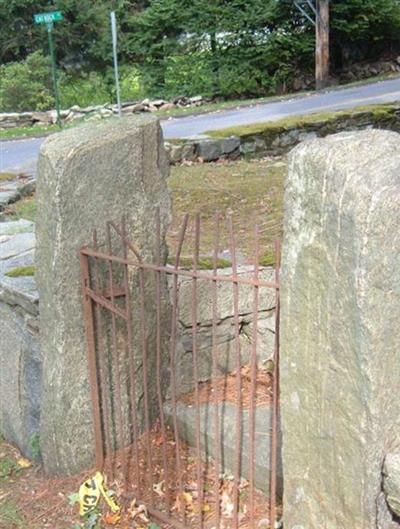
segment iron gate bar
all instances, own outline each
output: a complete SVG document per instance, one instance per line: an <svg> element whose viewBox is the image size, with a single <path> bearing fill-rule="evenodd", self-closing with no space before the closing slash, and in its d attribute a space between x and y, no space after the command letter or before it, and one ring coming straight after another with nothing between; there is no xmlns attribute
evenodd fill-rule
<svg viewBox="0 0 400 529"><path fill-rule="evenodd" d="M273 392L272 423L271 450L271 470L270 515L273 524L275 525L276 519L277 481L278 431L279 407L279 336L280 314L280 301L279 292L277 289L275 292L276 303L275 314L275 338L274 361ZM275 280L279 284L280 276L280 269L281 251L280 242L276 240L275 249Z"/></svg>
<svg viewBox="0 0 400 529"><path fill-rule="evenodd" d="M219 412L219 394L217 381L218 375L218 363L216 345L217 309L218 296L217 287L217 282L214 278L212 281L212 385L214 393L214 410L215 418L214 423L215 435L214 454L215 474L216 474L214 491L215 497L219 499L220 493L220 476L221 458L220 435ZM213 253L213 276L217 275L218 258L220 242L220 221L219 214L215 214L215 233ZM221 523L221 515L220 502L216 501L216 529L220 529Z"/></svg>
<svg viewBox="0 0 400 529"><path fill-rule="evenodd" d="M259 287L254 284L253 293L253 314L251 364L251 386L250 393L251 391L249 418L249 434L250 439L249 456L250 461L249 470L250 500L251 522L251 529L255 529L255 520L254 516L255 502L255 410L256 388L257 366L257 345L258 323L259 299ZM254 278L257 283L259 277L259 257L258 234L258 227L255 223L254 232Z"/></svg>
<svg viewBox="0 0 400 529"><path fill-rule="evenodd" d="M193 365L193 371L195 398L196 416L196 463L197 485L198 496L197 500L198 504L198 512L200 528L203 528L203 489L201 463L200 426L199 382L198 363L197 338L197 278L193 278L192 283L192 343ZM200 228L200 217L198 213L195 217L195 235L193 261L193 270L197 272L199 257L199 250L200 242L199 238Z"/></svg>
<svg viewBox="0 0 400 529"><path fill-rule="evenodd" d="M165 492L167 509L170 510L171 506L171 486L169 472L169 465L167 455L167 447L166 445L167 439L161 383L162 376L161 371L161 271L155 271L156 291L156 323L157 327L156 332L156 357L157 387L157 394L160 417L160 423L162 439L162 455L164 471ZM157 207L156 216L156 263L159 267L161 264L161 234L160 209Z"/></svg>
<svg viewBox="0 0 400 529"><path fill-rule="evenodd" d="M125 423L122 412L121 380L120 371L120 355L118 349L116 316L114 311L111 311L111 318L112 342L112 355L115 368L115 389L117 404L117 415L119 437L120 437L119 441L121 448L124 447L124 443ZM113 262L108 258L108 271L109 283L108 287L111 293L111 301L115 309L114 296ZM112 254L112 245L110 225L108 222L106 225L106 239L107 249L110 255ZM122 449L121 452L122 467L126 471L126 452ZM126 485L126 479L124 479L124 484ZM125 309L125 317L126 315L126 307ZM126 472L124 477L126 477Z"/></svg>
<svg viewBox="0 0 400 529"><path fill-rule="evenodd" d="M86 287L84 289L85 294L98 304L106 308L112 312L116 315L125 320L128 318L126 311L123 310L108 300L108 298L98 294L90 288ZM116 297L112 295L110 297L112 301Z"/></svg>
<svg viewBox="0 0 400 529"><path fill-rule="evenodd" d="M228 216L229 239L233 273L232 276L233 300L235 337L236 361L236 440L235 446L236 458L234 476L234 503L233 520L235 529L239 528L239 491L241 472L241 452L242 430L242 411L241 370L242 364L241 359L240 334L239 309L239 293L237 280L237 271L236 250L232 216Z"/></svg>
<svg viewBox="0 0 400 529"><path fill-rule="evenodd" d="M180 495L183 491L182 474L180 455L180 449L179 434L177 420L177 404L176 399L177 395L176 378L176 369L175 356L177 337L178 305L179 294L178 287L178 276L177 273L173 276L173 301L171 327L170 367L171 381L171 399L173 411L173 425L175 448L176 463L178 478L178 488ZM187 213L184 217L183 223L179 237L177 250L175 258L175 266L174 271L178 273L178 269L185 235L189 217Z"/></svg>
<svg viewBox="0 0 400 529"><path fill-rule="evenodd" d="M93 409L93 420L95 443L96 466L101 470L103 469L104 460L103 451L103 439L101 423L101 414L100 405L96 355L93 311L93 300L87 295L86 290L90 283L90 277L88 257L81 253L80 258L82 285L84 293L83 300L84 321L86 333L88 366L91 396Z"/></svg>
<svg viewBox="0 0 400 529"><path fill-rule="evenodd" d="M97 252L86 247L81 249L81 253L87 256L97 258L140 268L163 272L167 274L199 279L213 280L223 282L235 282L239 284L250 285L255 285L254 279L239 276L229 275L222 275L210 274L199 272L193 272L181 269L178 267L159 266L146 262L140 262L100 252ZM259 280L258 286L279 290L279 283L269 281Z"/></svg>
<svg viewBox="0 0 400 529"><path fill-rule="evenodd" d="M129 272L128 265L124 265L124 284L126 300L126 306L127 318L126 322L127 334L127 349L129 360L129 375L130 385L129 392L132 420L132 427L133 449L135 453L134 462L135 460L135 477L138 488L140 477L139 452L138 449L138 434L137 413L136 404L137 400L136 389L136 384L135 361L133 347L132 320L132 303L129 285ZM126 222L124 217L122 220L122 231L125 241L126 233ZM123 254L125 259L127 256L127 248L126 244L123 244ZM128 475L130 478L130 466L127 470ZM131 449L129 453L131 457Z"/></svg>
<svg viewBox="0 0 400 529"><path fill-rule="evenodd" d="M111 436L111 404L108 399L105 391L101 391L107 380L107 366L104 366L105 359L104 354L104 344L102 339L101 332L103 321L101 309L101 305L97 301L95 304L95 327L97 342L100 354L97 356L99 367L98 376L99 376L101 400L103 407L103 415L105 452L103 446L103 458L106 453L113 454ZM93 259L94 274L93 281L93 286L96 292L101 289L99 275L98 260ZM114 466L113 461L104 460L112 480L114 479ZM97 251L97 231L93 230L93 248ZM103 293L103 297L107 297L105 293Z"/></svg>
<svg viewBox="0 0 400 529"><path fill-rule="evenodd" d="M171 493L178 491L177 501L184 489L179 432L177 414L177 384L176 359L180 285L179 276L191 278L191 322L195 416L196 487L197 493L196 503L198 511L198 527L203 528L205 519L203 507L206 492L203 484L205 475L201 461L201 433L198 325L198 279L211 281L211 374L210 385L213 396L209 402L214 402L214 461L215 529L221 529L221 458L219 401L220 397L217 348L218 282L231 283L233 291L233 312L235 371L234 382L236 398L234 478L230 494L233 500L233 525L235 529L240 527L241 486L243 433L242 359L240 338L239 285L253 286L253 305L249 312L252 323L250 358L249 429L249 514L250 528L255 529L256 492L255 479L255 419L257 398L257 344L261 286L275 290L275 323L274 370L272 388L272 418L269 517L272 529L277 521L277 473L279 406L279 290L280 244L276 242L274 282L260 279L259 250L259 228L254 226L254 258L252 275L248 278L238 275L235 235L232 216L228 217L229 244L232 263L232 275L218 275L218 260L220 241L220 216L216 214L211 273L201 273L199 267L201 222L198 213L194 220L193 271L180 270L181 255L190 217L186 214L178 238L174 267L161 266L161 233L160 212L157 208L155 235L155 264L144 262L139 252L127 236L125 219L118 225L108 221L106 228L107 252L99 252L96 231L93 235L93 249L82 248L80 254L85 325L94 420L96 463L99 469L110 464L113 478L120 454L124 486L132 483L130 471L131 460L135 463L136 498L141 497L141 475L145 472L143 481L147 491L145 503L149 513L163 523L172 524L179 529L187 529L188 525L173 514ZM159 510L155 503L154 480L156 476L153 460L148 382L148 342L149 336L146 319L145 269L151 271L155 280L156 324L156 383L159 426L161 433L162 467L159 472L165 484L162 510L167 507L167 513ZM170 377L173 440L176 477L172 484L168 456L168 440L162 388L162 305L161 280L167 273L173 278L171 290L172 308L170 343L168 358ZM139 285L140 341L144 406L144 430L146 465L141 471L139 460L139 433L137 411L136 354L133 347L132 296L129 279L129 266L138 269ZM102 310L109 311L111 319L111 352L114 375L106 376L107 369L102 336ZM129 359L129 395L131 420L123 415L121 375L122 358ZM113 255L111 228L116 232L122 243L123 257ZM123 265L123 287L114 285L114 265ZM99 282L99 261L105 262L109 279L104 286ZM111 439L113 405L116 413L116 441ZM127 332L123 344L125 357L119 352L120 332ZM131 442L125 447L127 419ZM111 389L110 400L103 389L108 382ZM123 306L116 304L116 298L125 298ZM124 321L122 328L117 327L117 316ZM128 250L132 251L137 260L128 259ZM181 512L178 507L178 512L186 520L186 508ZM93 261L92 281L89 265ZM97 345L100 357L96 352Z"/></svg>

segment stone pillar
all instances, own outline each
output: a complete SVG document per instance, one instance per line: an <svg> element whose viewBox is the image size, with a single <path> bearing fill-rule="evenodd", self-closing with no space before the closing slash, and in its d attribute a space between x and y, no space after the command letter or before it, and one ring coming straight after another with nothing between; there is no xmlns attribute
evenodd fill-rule
<svg viewBox="0 0 400 529"><path fill-rule="evenodd" d="M163 239L170 215L170 200L166 182L169 168L163 145L161 130L157 118L144 116L81 126L52 136L43 143L39 157L37 194L38 202L36 270L40 301L40 328L43 369L41 420L41 446L46 472L59 474L76 472L93 463L93 439L92 414L88 378L78 251L81 246L91 244L93 228L98 229L98 241L104 241L106 221L119 222L125 214L128 232L146 259L154 247L156 206L160 207Z"/></svg>
<svg viewBox="0 0 400 529"><path fill-rule="evenodd" d="M284 484L284 529L388 529L394 523L381 494L383 461L386 453L400 447L400 267L400 134L386 131L369 130L361 132L343 133L301 144L291 153L285 199L285 232L282 269L282 293L281 380Z"/></svg>

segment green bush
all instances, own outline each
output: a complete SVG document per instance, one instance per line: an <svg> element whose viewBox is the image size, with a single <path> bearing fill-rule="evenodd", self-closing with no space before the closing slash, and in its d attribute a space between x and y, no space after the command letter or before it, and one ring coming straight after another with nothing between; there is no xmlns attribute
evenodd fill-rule
<svg viewBox="0 0 400 529"><path fill-rule="evenodd" d="M54 99L52 94L51 73L49 61L41 52L37 51L29 55L24 61L11 63L0 66L0 110L4 112L16 112L32 110L45 110L54 107Z"/></svg>
<svg viewBox="0 0 400 529"><path fill-rule="evenodd" d="M78 105L81 107L85 107L93 105L103 104L111 101L112 96L110 88L104 75L96 72L84 73L79 76L74 76L62 75L60 82L60 98L62 108L70 108L71 106Z"/></svg>

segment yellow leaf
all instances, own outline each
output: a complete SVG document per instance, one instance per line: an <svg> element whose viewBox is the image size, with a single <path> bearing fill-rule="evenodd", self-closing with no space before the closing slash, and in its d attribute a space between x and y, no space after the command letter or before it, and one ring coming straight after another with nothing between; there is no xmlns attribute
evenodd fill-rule
<svg viewBox="0 0 400 529"><path fill-rule="evenodd" d="M22 468L28 468L32 466L33 464L34 463L25 458L19 458L17 462L18 466Z"/></svg>
<svg viewBox="0 0 400 529"><path fill-rule="evenodd" d="M208 503L204 503L202 507L202 511L205 513L210 512L211 508L209 504Z"/></svg>

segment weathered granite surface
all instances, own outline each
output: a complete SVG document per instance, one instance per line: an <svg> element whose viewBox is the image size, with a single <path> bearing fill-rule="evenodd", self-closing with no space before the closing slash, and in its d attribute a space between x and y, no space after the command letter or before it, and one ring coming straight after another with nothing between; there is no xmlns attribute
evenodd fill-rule
<svg viewBox="0 0 400 529"><path fill-rule="evenodd" d="M270 406L258 406L255 411L255 487L268 495L270 491L272 412ZM230 476L234 474L237 460L236 447L237 432L236 425L236 406L228 402L218 403L218 421L220 433L219 447L221 466L221 473ZM201 404L199 409L200 421L200 440L201 454L204 459L210 458L215 459L216 452L215 443L215 424L216 404L212 403ZM179 436L191 446L196 446L196 416L195 407L182 403L177 404L177 420ZM250 430L249 409L243 409L241 416L242 446L240 462L241 466L241 477L249 479L250 457ZM282 469L280 456L277 464L278 482L278 492L282 493ZM167 419L172 422L172 408L166 406Z"/></svg>
<svg viewBox="0 0 400 529"><path fill-rule="evenodd" d="M394 132L372 130L344 133L302 144L291 153L285 199L285 216L282 273L281 366L281 411L283 439L284 497L284 525L286 529L378 529L387 529L394 524L382 499L382 468L386 453L398 449L400 441L400 401L397 397L400 377L400 275L399 258L400 236L400 136Z"/></svg>
<svg viewBox="0 0 400 529"><path fill-rule="evenodd" d="M170 214L170 200L166 181L169 169L158 120L150 115L87 125L51 136L43 143L39 157L37 190L38 206L36 267L41 308L40 313L40 328L43 359L43 381L41 419L42 454L46 471L52 473L72 473L92 464L94 452L92 418L83 317L80 269L78 254L79 248L92 242L92 229L97 228L99 241L105 241L105 220L119 222L125 214L128 233L141 252L143 259L150 259L155 237L155 207L160 206L163 241ZM146 320L149 331L149 352L155 339L155 315L154 296L149 295L146 305ZM134 337L138 331L138 306L134 304ZM137 288L137 278L132 277L133 288ZM151 369L155 358L149 358L149 369ZM140 348L140 340L135 340L135 347ZM149 401L155 398L155 387Z"/></svg>
<svg viewBox="0 0 400 529"><path fill-rule="evenodd" d="M20 277L8 277L7 273L21 267L33 266L34 262L34 250L35 242L31 222L22 220L0 223L0 420L0 431L7 440L17 445L25 455L31 456L31 439L39 432L40 411L41 359L38 332L38 296L34 276Z"/></svg>

